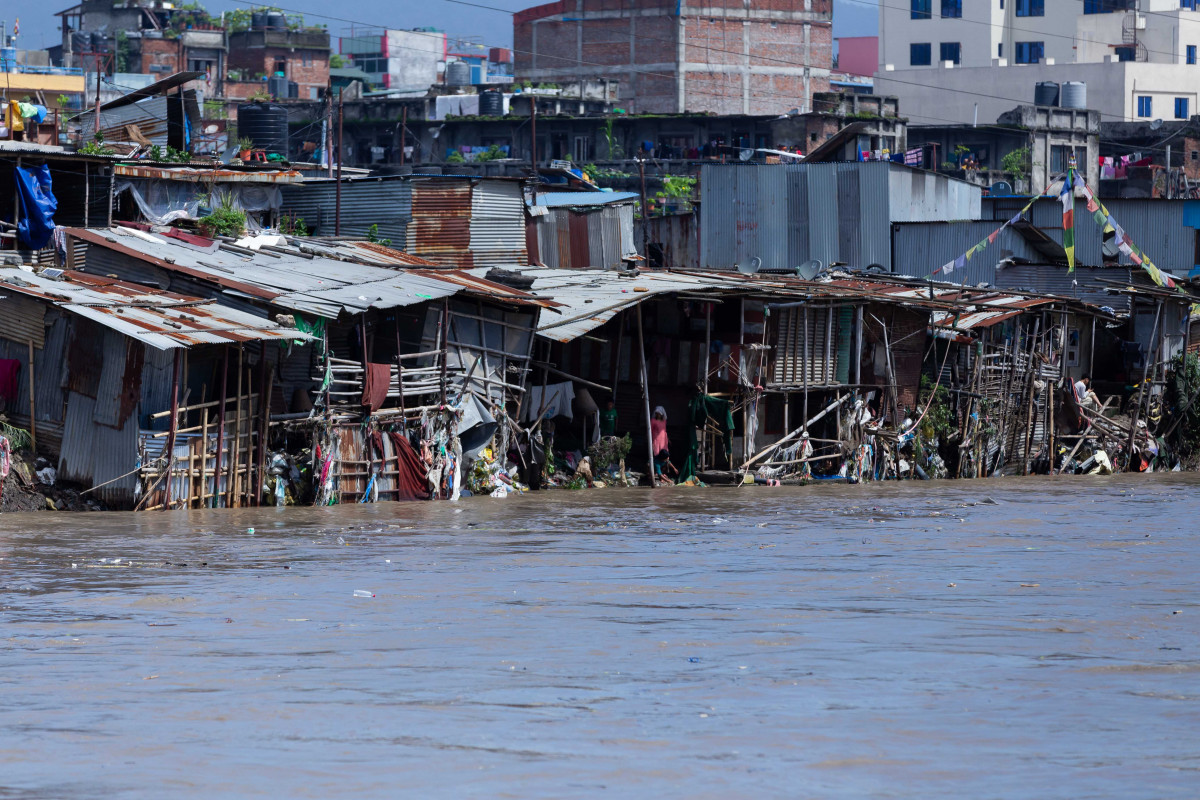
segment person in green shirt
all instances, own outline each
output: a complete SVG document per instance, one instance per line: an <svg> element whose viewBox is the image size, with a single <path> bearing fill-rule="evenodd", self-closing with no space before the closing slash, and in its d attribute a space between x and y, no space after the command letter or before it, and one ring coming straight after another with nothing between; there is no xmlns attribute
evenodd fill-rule
<svg viewBox="0 0 1200 800"><path fill-rule="evenodd" d="M603 436L616 436L617 414L614 401L610 398L606 403L605 409L600 412L600 434Z"/></svg>

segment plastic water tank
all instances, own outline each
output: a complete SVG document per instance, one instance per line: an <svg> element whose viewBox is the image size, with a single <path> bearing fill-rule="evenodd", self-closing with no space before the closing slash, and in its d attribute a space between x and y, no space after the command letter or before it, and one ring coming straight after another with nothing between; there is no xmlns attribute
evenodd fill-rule
<svg viewBox="0 0 1200 800"><path fill-rule="evenodd" d="M288 152L288 115L285 106L272 103L247 103L238 105L237 116L237 130L239 137L246 137L252 140L254 148L286 156Z"/></svg>
<svg viewBox="0 0 1200 800"><path fill-rule="evenodd" d="M480 94L479 105L479 114L483 116L504 116L504 102L502 93L498 90L493 89L485 91Z"/></svg>
<svg viewBox="0 0 1200 800"><path fill-rule="evenodd" d="M471 81L471 69L468 63L460 61L446 63L445 74L445 83L450 86L463 86L470 85Z"/></svg>
<svg viewBox="0 0 1200 800"><path fill-rule="evenodd" d="M251 28L257 30L264 29L267 25L267 12L253 11L251 14Z"/></svg>
<svg viewBox="0 0 1200 800"><path fill-rule="evenodd" d="M267 13L267 26L273 29L282 30L287 29L288 25L286 17L283 13L275 11L271 11Z"/></svg>
<svg viewBox="0 0 1200 800"><path fill-rule="evenodd" d="M1059 99L1059 84L1055 82L1042 81L1035 84L1035 94L1034 103L1038 106L1054 106L1058 105Z"/></svg>
<svg viewBox="0 0 1200 800"><path fill-rule="evenodd" d="M1061 105L1064 108L1077 109L1083 109L1087 108L1087 87L1086 82L1072 81L1062 83L1062 90Z"/></svg>

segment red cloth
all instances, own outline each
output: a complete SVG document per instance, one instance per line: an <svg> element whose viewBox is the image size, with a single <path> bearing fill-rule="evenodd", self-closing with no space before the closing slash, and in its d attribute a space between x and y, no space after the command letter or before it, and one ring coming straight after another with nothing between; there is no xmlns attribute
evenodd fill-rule
<svg viewBox="0 0 1200 800"><path fill-rule="evenodd" d="M405 437L399 433L391 432L390 436L396 451L398 471L396 480L397 500L428 500L430 496L426 465Z"/></svg>
<svg viewBox="0 0 1200 800"><path fill-rule="evenodd" d="M371 412L377 411L385 403L390 384L390 365L386 363L367 363L364 377L362 403Z"/></svg>
<svg viewBox="0 0 1200 800"><path fill-rule="evenodd" d="M18 378L21 362L15 359L0 359L0 398L7 400L16 400L18 393Z"/></svg>

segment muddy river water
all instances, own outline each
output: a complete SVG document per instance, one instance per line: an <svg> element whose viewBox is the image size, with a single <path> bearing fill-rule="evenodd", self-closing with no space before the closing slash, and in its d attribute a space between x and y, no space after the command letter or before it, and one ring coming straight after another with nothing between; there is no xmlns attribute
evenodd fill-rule
<svg viewBox="0 0 1200 800"><path fill-rule="evenodd" d="M767 797L1151 798L1200 796L1200 482L1192 475L834 487L563 491L497 500L301 509L139 514L7 514L0 518L0 798L328 797Z"/></svg>

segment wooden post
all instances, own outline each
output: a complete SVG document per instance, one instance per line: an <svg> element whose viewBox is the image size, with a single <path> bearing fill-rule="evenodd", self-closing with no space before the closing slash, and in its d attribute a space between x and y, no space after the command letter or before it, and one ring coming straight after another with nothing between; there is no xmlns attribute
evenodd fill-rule
<svg viewBox="0 0 1200 800"><path fill-rule="evenodd" d="M440 356L441 360L441 405L445 406L447 397L447 382L448 366L447 362L448 352L448 328L449 322L448 299L443 298L442 312L440 324L441 342L441 352Z"/></svg>
<svg viewBox="0 0 1200 800"><path fill-rule="evenodd" d="M1152 346L1144 361L1143 375L1140 387L1141 395L1131 417L1130 432L1127 447L1126 471L1131 471L1132 465L1134 441L1143 400L1148 403L1148 393L1146 385L1151 358L1157 358L1157 344L1158 328L1163 309L1164 303L1160 300L1157 307L1155 321L1150 340ZM1136 306L1133 311L1136 320Z"/></svg>
<svg viewBox="0 0 1200 800"><path fill-rule="evenodd" d="M709 382L711 347L711 331L712 303L706 303L705 347L701 359L702 394L707 396L709 389ZM708 427L707 422L699 432L699 464L701 471L708 468ZM732 467L732 453L729 453L730 465ZM746 457L744 449L742 458ZM646 224L645 218L642 223Z"/></svg>
<svg viewBox="0 0 1200 800"><path fill-rule="evenodd" d="M619 386L620 358L623 343L625 316L621 314L618 318L618 331L617 344L612 357L612 398L615 406Z"/></svg>
<svg viewBox="0 0 1200 800"><path fill-rule="evenodd" d="M397 308L394 312L397 364L397 371L399 398L400 420L403 429L407 428L405 416L405 411L403 365L403 358L401 358L401 341L399 321L399 311Z"/></svg>
<svg viewBox="0 0 1200 800"><path fill-rule="evenodd" d="M642 303L637 303L636 310L639 356L647 436L648 436L647 445L649 456L648 468L651 488L657 488L657 482L654 467L653 436L651 426L651 419L649 399L648 373L645 353L642 314Z"/></svg>
<svg viewBox="0 0 1200 800"><path fill-rule="evenodd" d="M229 349L227 344L223 349L220 386L220 403L218 407L218 412L216 439L216 448L214 468L214 480L212 496L214 505L219 507L221 494L220 481L224 443L227 397Z"/></svg>
<svg viewBox="0 0 1200 800"><path fill-rule="evenodd" d="M84 226L86 228L90 227L89 223L90 193L90 182L89 178L90 172L89 162L85 160L84 165Z"/></svg>
<svg viewBox="0 0 1200 800"><path fill-rule="evenodd" d="M260 344L260 356L258 432L258 442L256 468L253 481L247 480L253 490L253 500L251 504L257 507L261 505L262 493L262 488L265 478L265 470L269 421L269 413L270 393L273 388L267 361L267 343L264 339Z"/></svg>
<svg viewBox="0 0 1200 800"><path fill-rule="evenodd" d="M242 384L243 380L243 352L240 344L238 350L238 356L235 405L232 440L230 444L230 453L229 464L230 472L227 487L226 507L231 508L240 505L238 498L239 469L240 465Z"/></svg>
<svg viewBox="0 0 1200 800"><path fill-rule="evenodd" d="M202 410L201 423L201 447L200 470L200 484L197 507L204 509L208 495L207 486L208 463L207 446L208 442L210 413L207 407Z"/></svg>
<svg viewBox="0 0 1200 800"><path fill-rule="evenodd" d="M335 236L340 236L341 208L341 190L343 151L344 147L343 140L343 92L339 89L338 106L337 164L335 205Z"/></svg>
<svg viewBox="0 0 1200 800"><path fill-rule="evenodd" d="M1022 461L1022 475L1029 475L1029 457L1033 436L1033 431L1036 423L1034 413L1034 392L1037 373L1034 364L1037 342L1041 321L1040 317L1035 320L1033 332L1030 342L1027 359L1027 379L1028 389L1026 395L1024 442Z"/></svg>
<svg viewBox="0 0 1200 800"><path fill-rule="evenodd" d="M407 103L402 108L402 114L400 142L399 164L402 168L405 164L405 151L406 133L408 110Z"/></svg>
<svg viewBox="0 0 1200 800"><path fill-rule="evenodd" d="M33 454L36 460L37 452L36 425L35 382L35 373L34 364L35 352L33 339L28 341L28 388L30 412L30 428L31 446Z"/></svg>
<svg viewBox="0 0 1200 800"><path fill-rule="evenodd" d="M806 421L808 418L809 407L808 402L809 397L808 382L810 358L809 313L809 308L806 303L803 308L804 312L803 317L804 355L802 367L803 395L803 403L802 416ZM807 432L807 426L804 431Z"/></svg>
<svg viewBox="0 0 1200 800"><path fill-rule="evenodd" d="M172 474L174 463L173 453L178 427L179 397L183 348L176 348L174 355L174 360L171 401L171 410L169 432L164 450L164 455L166 459L166 478L164 499L162 509L169 509L172 503Z"/></svg>

